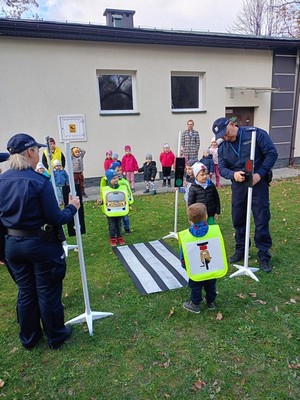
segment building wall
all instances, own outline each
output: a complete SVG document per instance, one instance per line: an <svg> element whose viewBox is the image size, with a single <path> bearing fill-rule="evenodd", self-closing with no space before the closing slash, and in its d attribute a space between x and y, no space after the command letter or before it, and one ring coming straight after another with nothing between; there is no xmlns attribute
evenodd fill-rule
<svg viewBox="0 0 300 400"><path fill-rule="evenodd" d="M1 151L5 150L8 138L18 132L27 132L40 141L47 135L54 137L63 151L64 145L59 142L58 115L84 114L88 140L77 144L86 150L85 169L85 177L94 177L103 175L103 163L106 149L111 149L122 157L124 153L124 146L129 144L140 165L143 161L146 153L152 153L154 160L158 161L163 144L169 142L173 151L177 154L178 142L178 131L186 129L186 121L191 117L195 122L195 129L199 130L201 139L200 155L209 146L212 136L211 127L213 120L225 114L225 107L247 106L255 107L255 125L268 130L270 110L270 92L264 92L255 96L254 91L237 90L232 99L226 86L271 87L272 61L272 54L267 51L169 46L151 46L72 41L30 39L1 37L0 42L0 83L1 91L0 104L1 132L0 139ZM137 82L137 102L139 115L130 115L100 116L97 71L103 69L125 71L136 71ZM170 76L172 71L204 71L203 94L203 113L171 113L171 81ZM298 137L296 148L300 148Z"/></svg>

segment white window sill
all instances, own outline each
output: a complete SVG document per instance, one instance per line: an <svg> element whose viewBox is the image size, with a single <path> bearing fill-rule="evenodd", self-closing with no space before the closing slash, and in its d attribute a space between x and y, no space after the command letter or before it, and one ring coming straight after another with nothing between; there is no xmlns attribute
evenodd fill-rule
<svg viewBox="0 0 300 400"><path fill-rule="evenodd" d="M195 113L207 113L207 110L195 109L172 109L171 112L175 114L178 113L190 113L188 114Z"/></svg>
<svg viewBox="0 0 300 400"><path fill-rule="evenodd" d="M132 115L140 115L140 112L135 111L119 110L117 111L100 111L99 115L102 116L109 116Z"/></svg>

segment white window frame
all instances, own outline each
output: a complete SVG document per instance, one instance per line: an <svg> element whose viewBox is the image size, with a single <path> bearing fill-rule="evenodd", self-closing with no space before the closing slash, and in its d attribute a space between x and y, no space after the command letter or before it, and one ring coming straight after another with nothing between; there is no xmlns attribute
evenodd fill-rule
<svg viewBox="0 0 300 400"><path fill-rule="evenodd" d="M123 22L122 24L123 18L124 17L120 14L112 14L112 24L113 26L118 28L123 27Z"/></svg>
<svg viewBox="0 0 300 400"><path fill-rule="evenodd" d="M199 112L204 111L203 108L203 84L204 72L197 71L171 71L170 77L171 105L171 109L172 113L184 113ZM198 108L172 108L172 82L171 84L172 77L198 77L199 88L198 95Z"/></svg>
<svg viewBox="0 0 300 400"><path fill-rule="evenodd" d="M130 70L97 70L97 80L99 99L99 105L100 115L118 115L123 114L121 115L139 114L137 110L137 104L136 83L136 71ZM130 75L132 79L132 97L133 109L131 110L101 110L101 97L99 85L99 76L101 75Z"/></svg>

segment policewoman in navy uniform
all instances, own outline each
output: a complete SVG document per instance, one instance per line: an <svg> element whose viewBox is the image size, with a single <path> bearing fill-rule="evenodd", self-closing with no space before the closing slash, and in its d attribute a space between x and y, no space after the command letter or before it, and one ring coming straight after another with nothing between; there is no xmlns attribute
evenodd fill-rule
<svg viewBox="0 0 300 400"><path fill-rule="evenodd" d="M277 151L267 132L259 128L246 126L242 127L237 126L229 119L223 117L216 120L213 124L212 129L216 139L224 139L218 148L219 168L221 176L231 180L232 200L232 219L235 230L235 254L229 258L229 262L236 263L244 258L247 207L248 187L246 183L246 178L245 169L246 161L250 159L252 132L256 129L256 141L253 180L252 203L252 210L255 226L254 238L255 244L258 249L258 258L260 267L266 272L271 272L270 258L271 259L270 249L272 245L272 241L269 230L270 213L269 184L271 180L272 169L278 157Z"/></svg>
<svg viewBox="0 0 300 400"><path fill-rule="evenodd" d="M39 160L39 149L46 146L37 142L34 138L24 133L15 134L8 142L7 149L10 155L8 160L10 167L7 171L0 175L0 220L1 228L6 230L5 249L5 257L11 269L18 288L17 311L20 328L19 338L23 346L28 349L33 347L38 343L44 332L47 337L49 347L53 349L59 348L71 334L72 327L64 324L64 312L61 299L62 291L62 284L66 271L65 257L60 235L61 225L70 222L80 206L79 198L69 195L69 203L64 210L59 209L52 185L46 176L34 171Z"/></svg>
<svg viewBox="0 0 300 400"><path fill-rule="evenodd" d="M14 279L12 272L10 269L8 264L5 259L5 231L4 227L1 226L1 222L0 225L0 265L4 265L7 267L8 271L13 279ZM9 153L2 153L1 151L0 156L0 163L7 161L9 157ZM0 167L0 169L0 174L2 171Z"/></svg>

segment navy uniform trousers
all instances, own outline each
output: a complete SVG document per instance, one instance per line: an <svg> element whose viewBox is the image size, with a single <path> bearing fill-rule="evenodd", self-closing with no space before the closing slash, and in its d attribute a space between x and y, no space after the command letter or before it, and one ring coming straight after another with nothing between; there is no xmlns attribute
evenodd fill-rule
<svg viewBox="0 0 300 400"><path fill-rule="evenodd" d="M62 282L65 276L66 270L66 265L64 251L60 242L46 242L38 237L25 237L13 236L7 235L6 240L5 249L6 257L18 287L17 311L20 328L20 341L25 348L31 348L38 342L42 335L41 320L43 328L48 339L48 345L54 345L63 341L66 336L66 329L64 323L64 312L61 300L62 290Z"/></svg>
<svg viewBox="0 0 300 400"><path fill-rule="evenodd" d="M252 210L255 227L254 237L255 245L258 249L258 257L260 261L270 261L271 256L269 251L272 245L272 242L269 230L270 213L269 190L269 184L263 177L257 184L253 186L252 195ZM245 244L246 220L247 209L248 187L244 184L233 182L231 187L232 193L232 219L235 230L236 253L244 254Z"/></svg>

